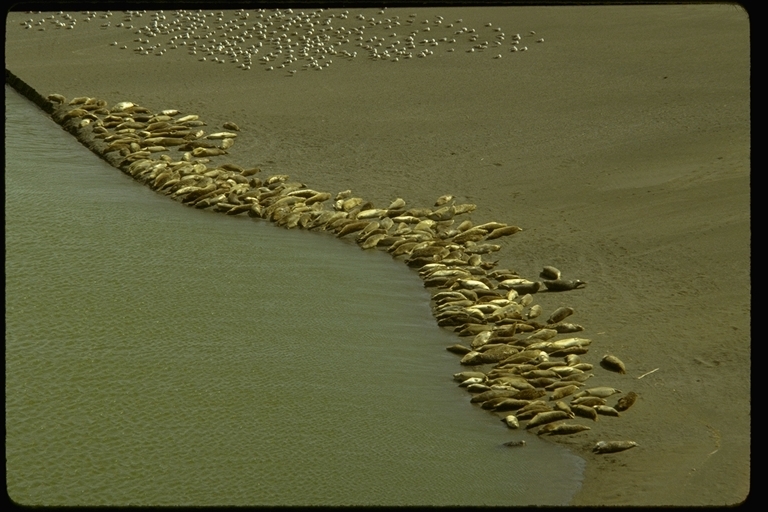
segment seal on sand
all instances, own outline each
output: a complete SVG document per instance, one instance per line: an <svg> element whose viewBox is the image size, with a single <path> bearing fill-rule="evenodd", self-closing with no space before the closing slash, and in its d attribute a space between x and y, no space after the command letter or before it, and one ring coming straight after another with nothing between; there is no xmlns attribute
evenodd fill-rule
<svg viewBox="0 0 768 512"><path fill-rule="evenodd" d="M558 280L561 276L561 271L556 268L552 266L545 266L540 273L540 277L544 279Z"/></svg>
<svg viewBox="0 0 768 512"><path fill-rule="evenodd" d="M612 453L626 450L631 448L637 446L637 443L633 441L598 441L593 448L594 453Z"/></svg>
<svg viewBox="0 0 768 512"><path fill-rule="evenodd" d="M615 356L611 355L605 355L602 359L600 363L601 366L606 369L623 374L627 372L624 363Z"/></svg>
<svg viewBox="0 0 768 512"><path fill-rule="evenodd" d="M616 407L615 405L615 410L620 411L624 411L631 407L635 402L638 397L638 394L634 392L629 392L628 394L618 400Z"/></svg>
<svg viewBox="0 0 768 512"><path fill-rule="evenodd" d="M558 279L556 280L547 280L543 281L548 291L567 291L577 289L585 286L587 283L578 279L574 280L568 280Z"/></svg>

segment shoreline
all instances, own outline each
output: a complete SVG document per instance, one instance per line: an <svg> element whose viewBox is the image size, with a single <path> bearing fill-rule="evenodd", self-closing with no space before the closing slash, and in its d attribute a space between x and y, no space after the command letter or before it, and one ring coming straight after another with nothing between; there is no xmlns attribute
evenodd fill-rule
<svg viewBox="0 0 768 512"><path fill-rule="evenodd" d="M532 148L512 154L516 169L529 166L527 175L512 179L499 146L491 139L483 154L435 127L445 119L426 110L412 128L402 123L403 109L375 99L370 108L380 116L389 135L396 126L403 132L384 148L373 147L355 126L345 127L324 113L343 106L341 94L310 98L321 104L307 121L299 116L309 103L279 101L299 86L291 84L287 94L265 82L266 94L284 110L268 108L263 122L258 99L253 112L238 109L245 86L236 75L222 72L234 95L208 107L201 101L209 87L222 81L215 76L201 76L201 91L175 105L159 91L109 93L114 87L106 81L92 89L77 76L93 64L84 63L72 75L61 62L54 77L24 59L9 65L23 53L10 52L15 27L8 26L7 66L43 93L88 94L114 101L132 100L154 109L174 107L201 114L213 125L229 120L253 127L233 149L233 159L265 164L264 174L285 172L322 190L350 189L379 205L408 191L407 204L429 204L439 194L461 191L460 201L478 203L476 224L497 219L517 223L525 229L504 243L498 258L531 277L543 265L554 264L573 277L588 277L585 293L562 296L577 312L596 348L616 353L626 362L633 378L659 367L660 371L632 384L642 399L614 427L641 446L623 454L596 457L580 442L558 441L588 461L583 488L573 504L715 504L723 496L745 496L749 488L749 378L735 382L727 376L743 371L749 357L748 300L748 248L748 147L736 132L714 144L732 124L724 123L704 131L695 104L672 106L671 118L678 115L699 127L681 135L674 144L666 143L648 130L616 134L610 151L595 143L579 150L577 140L559 139L565 149L548 142L549 121L527 129L533 137ZM698 324L707 308L705 298L719 302L731 325ZM717 421L700 389L729 400L728 411ZM712 280L690 281L690 275L716 276L724 271L741 286L722 287ZM425 146L422 154L396 150L424 145L431 130L446 135L446 142ZM415 158L421 179L398 170L397 162ZM306 165L317 154L326 157L338 152L339 170L331 171L334 162L322 157L313 168ZM502 134L522 131L517 120L497 125ZM643 154L662 166L664 173L636 157L647 146L654 150ZM366 63L374 80L392 73ZM667 468L657 468L660 448L671 457ZM604 106L618 120L626 103ZM748 110L736 109L729 123L748 118ZM461 171L471 162L475 179L469 182ZM469 131L483 129L475 120L462 119ZM712 94L704 88L695 92L705 101L711 101ZM285 158L269 165L282 143ZM530 76L553 71L529 66ZM691 431L672 433L682 420ZM609 385L615 378L596 379L593 385ZM694 254L699 267L685 275ZM553 16L548 30L556 33L559 21ZM423 182L443 183L440 193ZM607 472L617 461L630 467ZM550 148L545 159L537 157L537 149ZM712 115L725 116L725 111L715 104ZM630 174L615 170L626 164L635 171ZM332 135L330 139L314 129L322 126ZM569 159L557 157L567 149L575 155ZM722 247L740 248L736 258ZM648 97L644 108L655 105L658 98ZM343 90L339 79L323 78ZM429 68L424 72L438 77L441 70ZM706 30L709 19L703 15L699 25ZM729 481L714 466L728 469ZM674 348L667 345L667 335L676 340ZM333 136L349 132L347 141ZM125 79L117 79L120 88L127 87ZM685 91L685 77L676 82ZM494 115L488 123L503 122ZM693 77L699 68L689 65ZM539 102L533 112L548 105Z"/></svg>

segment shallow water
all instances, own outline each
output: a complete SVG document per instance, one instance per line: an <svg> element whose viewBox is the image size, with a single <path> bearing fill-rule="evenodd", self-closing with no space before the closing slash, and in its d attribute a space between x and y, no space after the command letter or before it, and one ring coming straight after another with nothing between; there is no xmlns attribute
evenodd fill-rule
<svg viewBox="0 0 768 512"><path fill-rule="evenodd" d="M381 252L362 251L353 243L319 233L280 229L262 221L187 208L139 184L90 153L39 110L6 86L6 431L7 489L14 501L29 505L487 505L566 504L579 488L585 462L563 448L502 426L496 417L469 404L469 396L452 381L451 374L462 370L456 357L443 349L457 338L436 326L429 307L429 296L415 272ZM527 447L513 450L500 445L511 439L527 439Z"/></svg>

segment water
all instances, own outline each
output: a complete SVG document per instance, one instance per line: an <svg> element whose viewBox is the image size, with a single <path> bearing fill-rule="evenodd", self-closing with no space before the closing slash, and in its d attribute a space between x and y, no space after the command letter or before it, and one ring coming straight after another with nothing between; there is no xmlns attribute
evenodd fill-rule
<svg viewBox="0 0 768 512"><path fill-rule="evenodd" d="M187 208L138 184L89 152L39 110L6 86L6 465L8 494L25 505L487 505L566 504L580 486L584 461L561 447L504 427L496 417L470 404L467 392L456 387L450 376L461 369L456 356L443 350L457 338L437 326L429 310L429 296L415 272L381 252L362 251L354 244L325 234L281 229L262 221ZM511 439L527 439L528 446L516 450L500 446Z"/></svg>

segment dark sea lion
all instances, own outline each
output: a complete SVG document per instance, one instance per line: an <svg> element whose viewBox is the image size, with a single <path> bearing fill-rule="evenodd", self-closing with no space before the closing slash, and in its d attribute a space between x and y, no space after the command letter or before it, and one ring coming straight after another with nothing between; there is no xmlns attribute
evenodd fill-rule
<svg viewBox="0 0 768 512"><path fill-rule="evenodd" d="M552 313L547 321L548 324L556 324L560 322L566 318L574 313L574 309L570 307L560 307Z"/></svg>
<svg viewBox="0 0 768 512"><path fill-rule="evenodd" d="M579 280L566 280L559 279L555 280L547 280L543 281L548 291L567 291L577 289L586 286L586 282Z"/></svg>
<svg viewBox="0 0 768 512"><path fill-rule="evenodd" d="M537 281L529 284L525 283L521 284L510 285L509 288L516 291L519 294L532 294L536 293L540 290L542 282Z"/></svg>

